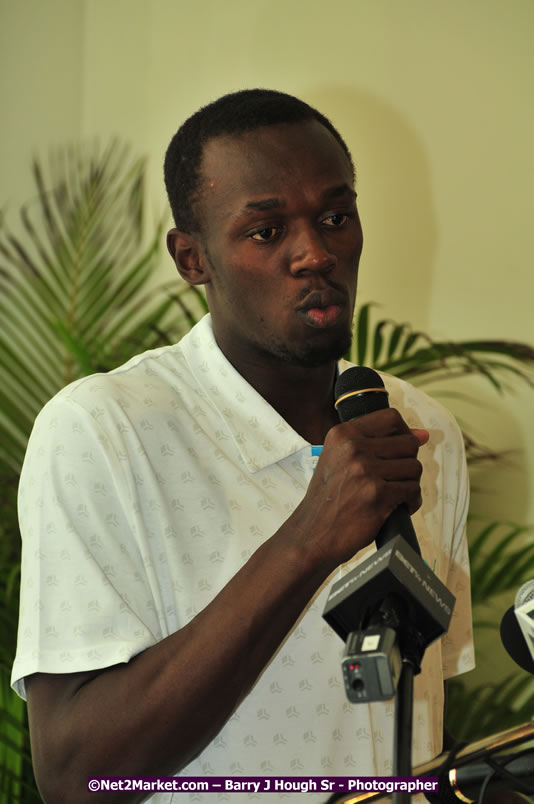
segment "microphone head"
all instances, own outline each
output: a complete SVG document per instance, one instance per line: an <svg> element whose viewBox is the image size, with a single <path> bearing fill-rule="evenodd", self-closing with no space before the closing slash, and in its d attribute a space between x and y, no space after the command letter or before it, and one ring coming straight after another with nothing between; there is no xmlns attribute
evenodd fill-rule
<svg viewBox="0 0 534 804"><path fill-rule="evenodd" d="M500 627L500 634L503 645L510 656L522 669L529 673L534 674L534 661L516 616L514 607L510 607L506 612L502 619Z"/></svg>
<svg viewBox="0 0 534 804"><path fill-rule="evenodd" d="M345 422L363 415L389 407L387 391L381 378L377 372L365 366L356 366L348 369L339 376L335 385L336 408L341 421Z"/></svg>
<svg viewBox="0 0 534 804"><path fill-rule="evenodd" d="M515 598L515 609L529 602L534 599L534 580L530 580L523 584L518 591Z"/></svg>

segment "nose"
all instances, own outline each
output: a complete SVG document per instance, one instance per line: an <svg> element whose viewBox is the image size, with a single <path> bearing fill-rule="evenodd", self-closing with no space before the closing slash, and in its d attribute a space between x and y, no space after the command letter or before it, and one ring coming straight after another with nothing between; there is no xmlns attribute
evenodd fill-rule
<svg viewBox="0 0 534 804"><path fill-rule="evenodd" d="M295 274L310 272L326 272L332 270L336 265L337 261L337 257L329 252L320 233L313 227L307 226L299 230L292 244L292 249L290 259L290 264L291 272Z"/></svg>

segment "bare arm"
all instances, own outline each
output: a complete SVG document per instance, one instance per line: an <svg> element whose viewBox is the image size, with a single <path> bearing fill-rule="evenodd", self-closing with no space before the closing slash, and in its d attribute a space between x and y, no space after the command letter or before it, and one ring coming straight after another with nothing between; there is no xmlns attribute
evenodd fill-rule
<svg viewBox="0 0 534 804"><path fill-rule="evenodd" d="M220 593L191 623L127 663L96 672L61 675L38 674L26 679L35 771L46 802L100 800L86 792L87 775L162 775L176 773L211 741L250 689L319 586L335 568L370 543L387 515L401 502L407 502L412 512L420 505L420 465L415 456L424 436L414 437L396 411L386 410L331 429L307 494L295 512L253 556ZM120 801L141 801L144 795L121 795ZM105 802L113 802L113 795L105 793Z"/></svg>

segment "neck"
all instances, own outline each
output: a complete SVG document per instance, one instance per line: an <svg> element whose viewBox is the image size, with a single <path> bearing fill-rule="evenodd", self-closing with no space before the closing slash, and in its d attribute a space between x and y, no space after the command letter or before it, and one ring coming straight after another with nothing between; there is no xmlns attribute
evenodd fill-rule
<svg viewBox="0 0 534 804"><path fill-rule="evenodd" d="M334 360L324 365L312 368L293 365L279 361L273 366L260 365L255 361L234 366L241 374L264 398L296 432L312 444L322 444L329 429L340 421L334 406L334 385L337 373L337 361Z"/></svg>

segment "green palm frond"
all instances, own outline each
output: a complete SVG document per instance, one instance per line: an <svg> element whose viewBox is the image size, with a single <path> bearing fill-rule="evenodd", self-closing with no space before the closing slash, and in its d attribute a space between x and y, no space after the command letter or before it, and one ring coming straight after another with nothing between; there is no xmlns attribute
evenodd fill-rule
<svg viewBox="0 0 534 804"><path fill-rule="evenodd" d="M483 527L477 535L471 538L469 549L471 569L472 602L474 607L485 602L490 598L508 591L516 590L524 583L534 576L534 541L528 538L528 534L532 532L532 528L520 526L511 523L491 522Z"/></svg>
<svg viewBox="0 0 534 804"><path fill-rule="evenodd" d="M496 684L485 684L475 688L469 686L460 678L451 679L447 684L447 729L459 741L473 741L515 726L532 719L534 715L534 681L530 675L523 673L519 676L513 675Z"/></svg>
<svg viewBox="0 0 534 804"><path fill-rule="evenodd" d="M25 704L8 688L16 641L20 555L20 539L16 517L16 490L20 467L35 416L49 398L69 382L91 372L109 370L139 352L178 339L204 311L205 302L201 294L178 281L169 287L154 289L153 276L160 259L163 221L158 222L144 242L144 206L145 160L131 157L128 148L115 141L105 148L76 146L54 151L46 164L36 159L32 165L37 197L21 210L19 233L13 234L0 219L0 515L0 760L0 801L28 803L40 800L33 780Z"/></svg>
<svg viewBox="0 0 534 804"><path fill-rule="evenodd" d="M454 342L433 340L426 334L416 331L407 323L399 323L389 319L382 319L374 323L372 313L376 305L367 302L358 309L355 324L355 339L350 356L351 360L403 378L417 385L446 380L453 380L473 374L485 377L498 392L504 391L503 377L517 377L534 388L534 348L527 344L501 340L470 340Z"/></svg>
<svg viewBox="0 0 534 804"><path fill-rule="evenodd" d="M182 333L191 326L184 318L184 309L190 318L200 307L195 292L177 282L174 295L182 301L181 309L164 292L148 289L160 259L163 221L153 229L147 243L143 243L145 160L131 157L128 148L115 141L105 148L80 146L54 151L46 165L34 159L33 170L37 199L23 208L20 219L22 234L0 231L0 459L19 469L32 422L41 406L60 388L85 373L108 369L137 351L161 344L163 332L168 332L171 312L175 329L180 321Z"/></svg>
<svg viewBox="0 0 534 804"><path fill-rule="evenodd" d="M501 617L488 619L486 605L505 592L514 592L534 575L534 544L529 536L533 529L516 525L512 523L491 522L481 524L475 533L470 533L469 546L471 573L471 590L475 636L482 629L498 630ZM487 683L472 686L477 673L472 678L456 677L447 682L448 697L447 706L447 729L458 740L472 741L530 720L534 717L534 678L518 668L517 673L495 683ZM469 531L473 530L471 519ZM501 643L500 638L497 634L496 639Z"/></svg>
<svg viewBox="0 0 534 804"><path fill-rule="evenodd" d="M409 324L396 322L390 319L373 320L374 303L366 303L359 308L355 320L355 337L348 359L360 365L367 365L407 380L415 385L424 386L428 393L445 401L460 398L473 401L466 392L462 392L459 381L470 376L480 376L486 379L495 391L502 393L507 389L507 379L516 379L534 388L534 348L524 343L493 340L476 340L453 342L432 340L427 334L413 330ZM462 426L467 459L470 464L496 459L502 456L477 440Z"/></svg>

